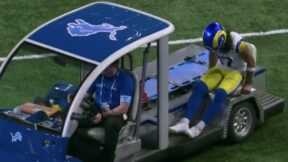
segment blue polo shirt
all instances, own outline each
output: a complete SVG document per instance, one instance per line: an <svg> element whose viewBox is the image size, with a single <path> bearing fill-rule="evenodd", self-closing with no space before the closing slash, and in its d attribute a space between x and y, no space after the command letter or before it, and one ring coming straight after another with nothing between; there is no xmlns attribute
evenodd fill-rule
<svg viewBox="0 0 288 162"><path fill-rule="evenodd" d="M95 100L95 104L99 106L103 104L108 104L110 109L112 109L116 107L121 103L126 103L130 104L132 99L133 91L135 84L133 80L130 75L125 72L124 70L118 69L116 74L112 77L106 77L102 74L97 78L89 89L88 92L89 94L93 94L93 96Z"/></svg>

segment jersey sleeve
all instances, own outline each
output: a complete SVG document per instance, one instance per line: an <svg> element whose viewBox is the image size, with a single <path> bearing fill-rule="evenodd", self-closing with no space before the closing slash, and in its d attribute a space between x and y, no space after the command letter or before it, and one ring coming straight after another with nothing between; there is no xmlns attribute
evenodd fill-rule
<svg viewBox="0 0 288 162"><path fill-rule="evenodd" d="M236 51L237 53L241 53L245 48L248 43L245 41L242 40L237 43Z"/></svg>
<svg viewBox="0 0 288 162"><path fill-rule="evenodd" d="M122 85L123 85L120 90L120 103L126 103L130 104L132 99L133 93L134 87L135 89L135 84L133 80L130 75L125 75L125 77L122 81Z"/></svg>

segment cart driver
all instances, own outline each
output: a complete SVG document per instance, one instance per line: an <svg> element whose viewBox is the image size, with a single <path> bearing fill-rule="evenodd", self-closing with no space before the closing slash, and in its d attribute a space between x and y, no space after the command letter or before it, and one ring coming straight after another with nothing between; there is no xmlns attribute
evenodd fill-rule
<svg viewBox="0 0 288 162"><path fill-rule="evenodd" d="M115 157L115 151L118 139L119 132L126 122L127 117L126 114L129 108L132 98L134 88L135 84L133 80L129 74L125 71L118 68L118 60L105 69L99 77L97 78L89 89L86 97L92 96L94 99L94 103L96 108L101 110L91 118L91 125L88 127L103 127L105 131L105 137L103 149L101 153L101 161L106 162L113 162Z"/></svg>
<svg viewBox="0 0 288 162"><path fill-rule="evenodd" d="M175 125L170 127L170 132L177 133L183 133L192 138L198 137L208 123L209 125L213 119L221 110L221 108L228 95L240 86L242 87L240 94L249 94L251 91L253 78L256 65L256 49L254 45L245 41L241 35L233 31L226 30L222 25L217 22L213 22L206 27L203 33L203 43L205 48L209 50L209 70L193 85L192 94L188 101L184 117ZM193 127L189 128L190 119L198 110L202 97L209 93L210 91L214 91L215 97L200 121ZM217 61L221 63L216 65Z"/></svg>

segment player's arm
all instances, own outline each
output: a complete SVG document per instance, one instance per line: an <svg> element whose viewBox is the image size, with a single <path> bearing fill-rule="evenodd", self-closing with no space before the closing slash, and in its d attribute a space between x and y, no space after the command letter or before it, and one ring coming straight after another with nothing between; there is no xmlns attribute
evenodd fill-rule
<svg viewBox="0 0 288 162"><path fill-rule="evenodd" d="M240 56L247 64L245 76L245 80L243 86L242 92L243 94L247 94L250 93L252 86L252 85L254 74L256 67L256 50L255 46L249 43L242 41L239 48L240 54Z"/></svg>

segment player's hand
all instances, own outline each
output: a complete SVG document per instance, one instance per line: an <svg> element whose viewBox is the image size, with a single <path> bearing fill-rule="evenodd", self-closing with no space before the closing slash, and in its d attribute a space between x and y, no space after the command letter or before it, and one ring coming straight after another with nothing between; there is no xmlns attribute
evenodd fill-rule
<svg viewBox="0 0 288 162"><path fill-rule="evenodd" d="M253 84L244 84L241 91L241 94L250 94L251 93L252 85Z"/></svg>
<svg viewBox="0 0 288 162"><path fill-rule="evenodd" d="M92 117L92 122L95 124L99 123L99 121L100 123L102 119L102 115L99 113L96 114L96 115Z"/></svg>

